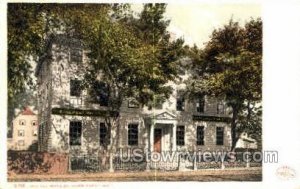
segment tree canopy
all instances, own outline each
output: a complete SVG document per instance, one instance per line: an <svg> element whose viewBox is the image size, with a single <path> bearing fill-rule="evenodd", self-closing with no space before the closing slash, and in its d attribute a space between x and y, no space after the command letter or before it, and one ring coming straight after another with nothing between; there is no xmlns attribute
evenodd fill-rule
<svg viewBox="0 0 300 189"><path fill-rule="evenodd" d="M167 30L170 21L164 19L164 15L166 8L166 4L145 4L144 8L139 17L133 17L129 4L9 4L8 18L9 40L9 57L8 66L11 70L9 72L9 98L14 99L14 95L19 94L18 86L31 85L29 71L31 70L29 56L35 63L46 52L45 45L48 35L63 33L71 38L75 38L82 41L84 47L88 49L89 65L85 73L85 77L83 85L87 88L96 87L96 88L103 87L103 84L95 84L101 74L101 82L105 82L105 87L109 90L108 99L108 107L107 111L115 111L119 112L123 100L129 97L133 98L142 105L154 100L156 95L160 95L167 97L172 92L170 87L165 85L169 80L175 78L177 74L176 63L183 54L182 48L184 41L181 39L171 41L169 32ZM110 132L112 127L119 128L118 117L111 118L107 117L106 119L108 130ZM25 74L21 78L18 74L18 69L22 69ZM14 78L22 80L20 82L14 82ZM115 133L115 139L118 139L119 133ZM108 133L106 140L109 140L111 134ZM119 142L114 140L112 146ZM8 106L14 107L15 103Z"/></svg>
<svg viewBox="0 0 300 189"><path fill-rule="evenodd" d="M189 91L195 95L206 93L206 94L224 97L227 103L232 109L232 116L233 116L231 125L232 129L233 147L235 146L238 137L236 133L238 124L241 127L246 127L254 124L250 124L252 116L254 116L256 107L261 101L262 89L262 21L259 19L252 19L243 26L245 27L240 26L239 23L232 20L222 28L214 30L209 41L201 51L195 47L190 50L191 57L193 57L193 67L196 72L195 76L188 84ZM245 109L247 109L247 123L239 124L237 123L242 119ZM245 129L239 128L239 132Z"/></svg>
<svg viewBox="0 0 300 189"><path fill-rule="evenodd" d="M133 16L132 11L129 4L38 4L8 3L8 106L11 111L19 105L17 97L27 92L28 88L34 86L31 77L31 66L36 63L45 51L45 42L48 36L53 33L63 33L81 40L85 47L89 49L90 67L86 72L86 86L91 87L100 74L110 91L109 105L114 111L119 111L122 102L125 98L133 97L142 105L155 100L156 95L160 95L166 98L171 94L172 89L165 85L168 81L175 79L178 73L177 61L185 55L192 59L193 77L188 81L187 86L191 96L206 94L223 97L232 109L232 127L233 145L235 145L237 131L253 130L257 129L261 121L259 114L261 113L260 104L261 100L262 70L262 19L252 19L243 26L232 20L221 28L214 30L209 41L202 50L195 46L190 48L187 55L183 45L183 39L172 40L167 28L171 21L164 18L167 4L146 4L138 17Z"/></svg>

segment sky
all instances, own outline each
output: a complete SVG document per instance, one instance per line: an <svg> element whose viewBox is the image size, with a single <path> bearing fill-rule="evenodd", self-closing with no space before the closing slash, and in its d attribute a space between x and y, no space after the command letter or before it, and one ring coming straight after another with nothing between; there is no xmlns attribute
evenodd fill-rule
<svg viewBox="0 0 300 189"><path fill-rule="evenodd" d="M234 21L238 21L242 26L247 21L248 21L252 18L256 18L261 17L261 6L258 4L216 4L199 4L168 4L165 15L166 18L171 20L170 26L168 28L169 31L176 34L176 37L184 37L186 44L191 45L196 44L199 48L203 47L203 44L208 41L211 34L213 30L221 27L228 22L232 17ZM134 11L139 12L142 10L143 5L139 4L135 4L131 6Z"/></svg>

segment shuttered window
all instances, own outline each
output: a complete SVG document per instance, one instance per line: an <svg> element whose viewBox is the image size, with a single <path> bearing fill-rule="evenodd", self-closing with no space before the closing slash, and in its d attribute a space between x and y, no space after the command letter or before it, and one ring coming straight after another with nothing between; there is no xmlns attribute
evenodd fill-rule
<svg viewBox="0 0 300 189"><path fill-rule="evenodd" d="M204 126L197 126L197 145L204 145Z"/></svg>
<svg viewBox="0 0 300 189"><path fill-rule="evenodd" d="M223 145L224 143L224 128L222 127L217 127L216 130L216 145Z"/></svg>
<svg viewBox="0 0 300 189"><path fill-rule="evenodd" d="M132 146L134 145L138 145L138 124L129 124L128 127L128 145Z"/></svg>
<svg viewBox="0 0 300 189"><path fill-rule="evenodd" d="M176 143L178 146L182 146L185 145L185 127L183 126L177 126L176 133Z"/></svg>
<svg viewBox="0 0 300 189"><path fill-rule="evenodd" d="M81 84L80 80L74 79L75 80L70 80L70 96L73 96L80 97L81 93L81 88L80 84Z"/></svg>
<svg viewBox="0 0 300 189"><path fill-rule="evenodd" d="M69 141L71 146L81 145L81 141L82 127L82 123L79 121L71 121L70 124L69 133L70 141Z"/></svg>

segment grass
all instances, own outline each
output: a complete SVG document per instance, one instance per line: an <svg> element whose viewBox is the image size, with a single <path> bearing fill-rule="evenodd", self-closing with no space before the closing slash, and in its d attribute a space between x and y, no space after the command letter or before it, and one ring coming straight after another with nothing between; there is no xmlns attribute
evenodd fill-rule
<svg viewBox="0 0 300 189"><path fill-rule="evenodd" d="M89 181L148 181L203 181L207 182L216 181L262 181L262 168L251 168L247 169L243 168L234 168L236 169L214 170L207 170L187 171L181 172L177 171L163 172L152 171L148 172L117 172L111 173L107 172L103 173L78 173L59 175L37 174L11 174L7 177L9 182L30 181Z"/></svg>

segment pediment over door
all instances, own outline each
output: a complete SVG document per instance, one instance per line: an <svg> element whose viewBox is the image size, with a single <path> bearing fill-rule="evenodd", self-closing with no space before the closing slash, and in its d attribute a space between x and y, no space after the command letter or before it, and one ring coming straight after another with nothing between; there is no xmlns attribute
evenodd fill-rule
<svg viewBox="0 0 300 189"><path fill-rule="evenodd" d="M155 120L175 120L176 118L176 116L168 112L165 112L158 114L153 117Z"/></svg>

